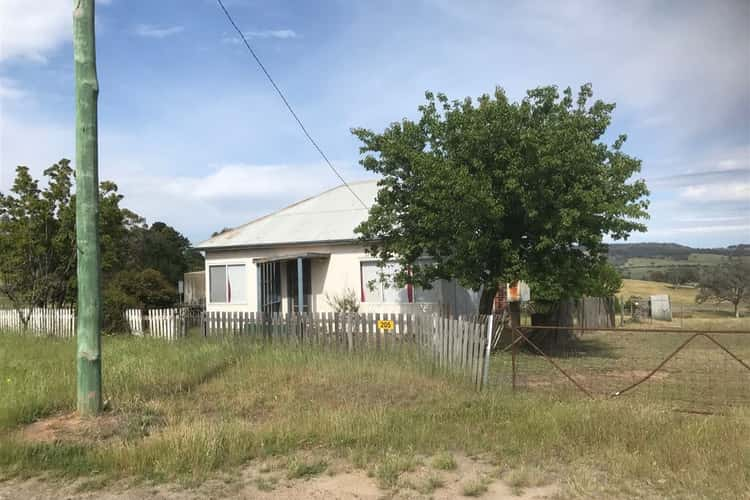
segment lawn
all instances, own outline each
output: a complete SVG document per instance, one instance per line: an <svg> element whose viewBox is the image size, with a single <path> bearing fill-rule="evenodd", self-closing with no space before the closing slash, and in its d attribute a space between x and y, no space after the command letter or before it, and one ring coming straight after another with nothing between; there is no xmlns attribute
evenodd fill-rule
<svg viewBox="0 0 750 500"><path fill-rule="evenodd" d="M366 473L385 496L397 491L428 495L443 488L451 473L461 482L456 494L481 495L499 478L517 491L544 484L556 485L558 497L606 497L741 498L750 488L750 411L740 407L719 415L691 415L674 412L658 404L633 400L612 401L550 396L544 392L515 395L493 390L477 393L460 381L437 375L407 352L371 355L296 350L289 347L197 339L171 344L142 338L106 337L103 341L104 384L109 409L98 430L59 437L55 443L37 439L29 432L49 417L73 411L75 345L70 341L2 335L0 339L0 411L0 477L20 479L41 474L58 482L97 473L89 488L102 488L121 479L195 485L220 477L231 483L249 466L262 473L269 463L277 468L254 480L257 494L322 474L337 474L332 464L344 462ZM483 476L463 477L452 470L468 461L478 460L490 467ZM423 468L431 472L419 481L411 476Z"/></svg>

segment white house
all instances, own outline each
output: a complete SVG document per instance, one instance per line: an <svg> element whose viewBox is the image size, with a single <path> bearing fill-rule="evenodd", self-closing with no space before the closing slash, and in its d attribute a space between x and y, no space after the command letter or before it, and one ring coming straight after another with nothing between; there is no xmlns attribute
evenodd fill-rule
<svg viewBox="0 0 750 500"><path fill-rule="evenodd" d="M367 218L367 212L346 186L342 185L225 232L196 246L205 253L206 277L206 306L208 311L287 312L329 312L334 311L327 298L353 291L360 302L360 312L377 312L444 311L453 314L474 314L478 311L479 293L464 289L453 282L440 281L430 290L409 286L401 288L380 283L381 270L375 259L367 254L354 231L355 227ZM368 207L374 203L378 188L376 180L351 183L350 187ZM394 266L386 266L385 273L394 270Z"/></svg>

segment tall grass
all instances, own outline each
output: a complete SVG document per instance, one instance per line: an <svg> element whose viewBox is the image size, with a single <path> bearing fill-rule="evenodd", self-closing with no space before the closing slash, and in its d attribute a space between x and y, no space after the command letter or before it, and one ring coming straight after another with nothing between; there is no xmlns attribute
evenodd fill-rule
<svg viewBox="0 0 750 500"><path fill-rule="evenodd" d="M42 471L76 476L95 469L106 476L201 480L216 472L261 457L288 455L311 448L344 457L393 479L400 469L392 464L411 464L415 455L431 456L448 450L465 454L487 453L499 466L536 467L554 474L580 494L602 486L590 477L606 477L610 488L641 486L651 493L732 498L750 490L750 413L738 409L725 416L698 417L676 414L655 406L615 401L558 400L530 395L514 397L496 392L477 393L459 382L432 376L425 367L416 367L410 355L357 355L227 343L180 343L171 345L138 339L105 339L105 384L114 408L128 420L150 416L155 422L146 434L126 433L93 445L70 443L29 445L11 431L22 423L53 411L72 410L73 347L65 342L0 336L3 377L7 359L14 358L13 374L28 376L21 384L34 398L30 404L20 389L0 393L5 433L0 435L0 474L9 475ZM35 361L34 368L22 368Z"/></svg>

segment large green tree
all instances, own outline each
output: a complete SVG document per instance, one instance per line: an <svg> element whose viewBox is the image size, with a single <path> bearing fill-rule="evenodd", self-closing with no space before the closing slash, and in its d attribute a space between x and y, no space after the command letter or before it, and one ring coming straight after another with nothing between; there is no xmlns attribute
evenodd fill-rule
<svg viewBox="0 0 750 500"><path fill-rule="evenodd" d="M360 127L352 132L361 140L362 166L381 176L379 193L367 219L357 229L371 252L383 261L394 260L402 265L396 281L428 285L438 278L454 278L468 288L492 290L500 283L521 279L530 282L536 299L550 300L616 290L619 280L607 264L604 238L625 239L634 231L644 231L648 192L644 180L631 180L640 171L640 160L623 152L624 135L615 138L610 145L604 139L615 105L592 99L591 85L584 85L575 97L569 87L560 93L555 86L530 90L521 102L511 102L502 89L476 99L450 100L443 94L426 93L426 103L419 107L420 119L394 122L380 134Z"/></svg>
<svg viewBox="0 0 750 500"><path fill-rule="evenodd" d="M15 180L9 192L0 194L0 292L18 311L28 307L74 305L76 298L75 176L69 160L63 159L44 171L46 182L42 187L25 166L17 167ZM99 203L99 220L102 274L105 298L114 297L120 298L124 295L133 295L132 302L150 307L163 307L165 303L176 298L176 282L183 271L201 266L200 256L190 249L188 240L173 228L163 223L155 223L150 228L140 216L121 206L123 196L112 181L100 182ZM144 288L143 283L156 284L153 295L140 293L135 296L131 290Z"/></svg>

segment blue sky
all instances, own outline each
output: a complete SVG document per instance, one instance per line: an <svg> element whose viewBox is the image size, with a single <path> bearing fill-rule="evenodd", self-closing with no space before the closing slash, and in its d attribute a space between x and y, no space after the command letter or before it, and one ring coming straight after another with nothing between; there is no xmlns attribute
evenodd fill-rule
<svg viewBox="0 0 750 500"><path fill-rule="evenodd" d="M633 236L630 241L673 241L702 247L750 241L750 2L686 2L525 2L426 0L398 1L282 1L224 0L228 8L309 129L348 181L369 177L358 164L358 144L348 130L358 125L380 130L393 121L414 116L426 90L443 91L453 98L476 96L502 85L514 100L536 85L578 86L591 81L597 98L618 103L611 132L628 134L627 151L643 160L643 174L653 194L648 233ZM196 243L224 226L234 226L337 184L336 178L305 139L233 31L214 0L109 0L97 2L97 45L100 92L100 178L116 181L125 197L124 205L148 218L172 224ZM26 164L37 174L61 157L74 158L74 114L70 0L0 0L0 191L9 189L16 164Z"/></svg>

